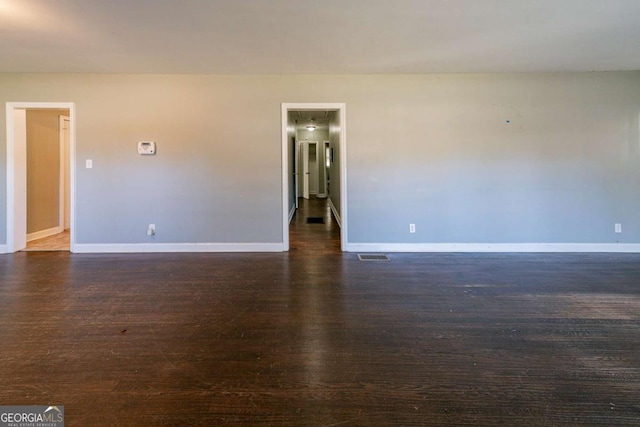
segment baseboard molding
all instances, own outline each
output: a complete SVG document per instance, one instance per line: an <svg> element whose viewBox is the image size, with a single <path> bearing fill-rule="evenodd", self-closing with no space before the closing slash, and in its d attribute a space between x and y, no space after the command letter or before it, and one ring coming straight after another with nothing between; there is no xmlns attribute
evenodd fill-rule
<svg viewBox="0 0 640 427"><path fill-rule="evenodd" d="M291 223L292 219L295 214L296 210L296 208L295 204L294 204L291 209L289 213L288 222L289 223Z"/></svg>
<svg viewBox="0 0 640 427"><path fill-rule="evenodd" d="M342 225L341 218L330 198L328 200L330 208L339 227L342 228Z"/></svg>
<svg viewBox="0 0 640 427"><path fill-rule="evenodd" d="M414 252L418 253L427 252L483 252L506 253L510 252L533 253L616 253L640 253L640 244L604 244L544 243L484 244L473 243L469 244L461 243L429 243L423 244L399 243L347 243L344 251L351 252Z"/></svg>
<svg viewBox="0 0 640 427"><path fill-rule="evenodd" d="M27 242L51 236L57 234L64 232L64 228L60 226L59 226L51 228L28 234L27 235Z"/></svg>
<svg viewBox="0 0 640 427"><path fill-rule="evenodd" d="M10 253L9 248L5 243L4 245L0 245L0 254L3 254Z"/></svg>
<svg viewBox="0 0 640 427"><path fill-rule="evenodd" d="M282 243L179 243L175 244L171 243L114 244L81 244L75 243L72 248L72 252L77 253L169 253L178 252L182 253L197 252L284 252L284 247Z"/></svg>
<svg viewBox="0 0 640 427"><path fill-rule="evenodd" d="M315 197L323 199L327 198L327 195L323 193L320 193Z"/></svg>
<svg viewBox="0 0 640 427"><path fill-rule="evenodd" d="M498 253L518 252L525 253L640 253L640 244L544 244L540 243L528 244L469 244L447 243L425 244L349 243L345 245L345 252L378 252L451 253L455 252ZM181 244L74 244L72 252L77 253L166 253L177 252L280 252L284 251L282 243L228 243L209 243L205 244L195 243L183 243ZM6 244L0 246L0 254L7 254L11 252Z"/></svg>

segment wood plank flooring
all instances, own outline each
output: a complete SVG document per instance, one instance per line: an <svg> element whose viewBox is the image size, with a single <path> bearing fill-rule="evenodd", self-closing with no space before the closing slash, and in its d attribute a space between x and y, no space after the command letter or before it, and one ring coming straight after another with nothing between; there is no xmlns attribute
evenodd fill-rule
<svg viewBox="0 0 640 427"><path fill-rule="evenodd" d="M66 230L62 232L54 235L39 239L28 242L26 247L23 251L70 251L70 230Z"/></svg>
<svg viewBox="0 0 640 427"><path fill-rule="evenodd" d="M340 252L336 223L304 224L302 211L327 213L322 201L310 200L291 224L292 251L281 254L135 254L84 255L61 252L26 252L0 256L0 404L65 405L66 426L384 426L475 425L542 426L590 425L621 426L640 425L640 256L628 254L389 254L391 262L360 262L355 254Z"/></svg>
<svg viewBox="0 0 640 427"><path fill-rule="evenodd" d="M301 198L299 201L299 207L290 224L290 253L295 256L299 253L312 252L317 256L321 255L326 256L335 256L341 254L340 239L340 230L326 199L322 199L312 198L307 200ZM324 224L308 224L306 219L310 217L320 217L324 219Z"/></svg>

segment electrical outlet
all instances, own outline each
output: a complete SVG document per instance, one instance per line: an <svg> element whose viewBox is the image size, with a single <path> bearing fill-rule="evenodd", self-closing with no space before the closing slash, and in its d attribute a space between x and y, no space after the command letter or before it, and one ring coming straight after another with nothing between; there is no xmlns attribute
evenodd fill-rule
<svg viewBox="0 0 640 427"><path fill-rule="evenodd" d="M616 223L615 226L615 233L622 233L622 228L620 223Z"/></svg>
<svg viewBox="0 0 640 427"><path fill-rule="evenodd" d="M155 224L149 224L148 228L147 233L148 236L152 236L155 235L156 231Z"/></svg>
<svg viewBox="0 0 640 427"><path fill-rule="evenodd" d="M93 167L92 160L93 159L86 159L86 167L87 169L91 169Z"/></svg>
<svg viewBox="0 0 640 427"><path fill-rule="evenodd" d="M416 229L415 224L409 224L409 232L411 233L415 233L416 231Z"/></svg>

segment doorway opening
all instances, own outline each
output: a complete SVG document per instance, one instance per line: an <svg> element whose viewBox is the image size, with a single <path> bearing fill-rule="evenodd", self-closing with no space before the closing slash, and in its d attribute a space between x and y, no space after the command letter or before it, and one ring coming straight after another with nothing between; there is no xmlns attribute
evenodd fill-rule
<svg viewBox="0 0 640 427"><path fill-rule="evenodd" d="M304 104L282 104L282 164L283 196L283 251L290 251L290 233L294 232L299 236L300 228L295 231L290 231L290 225L298 227L302 224L324 224L329 237L327 241L329 245L337 244L343 252L347 244L346 183L346 104L328 104L306 103ZM327 221L320 222L320 217ZM337 237L332 238L331 233Z"/></svg>
<svg viewBox="0 0 640 427"><path fill-rule="evenodd" d="M58 250L73 251L74 241L74 174L75 133L74 129L75 107L73 103L16 103L8 102L6 106L7 140L7 239L6 252L12 253L23 250Z"/></svg>

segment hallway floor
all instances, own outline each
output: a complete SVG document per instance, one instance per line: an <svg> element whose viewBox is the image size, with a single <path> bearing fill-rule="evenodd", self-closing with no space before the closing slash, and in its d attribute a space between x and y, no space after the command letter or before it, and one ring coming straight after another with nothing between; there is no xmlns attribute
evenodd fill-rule
<svg viewBox="0 0 640 427"><path fill-rule="evenodd" d="M70 251L70 230L68 229L61 233L28 242L26 247L23 251Z"/></svg>
<svg viewBox="0 0 640 427"><path fill-rule="evenodd" d="M290 224L289 230L290 234L290 253L295 254L299 252L312 251L318 254L340 254L340 229L332 213L328 203L328 199L320 199L313 197L309 199L299 198L299 206ZM315 218L320 217L324 219L324 224L310 224L306 222L309 217Z"/></svg>

